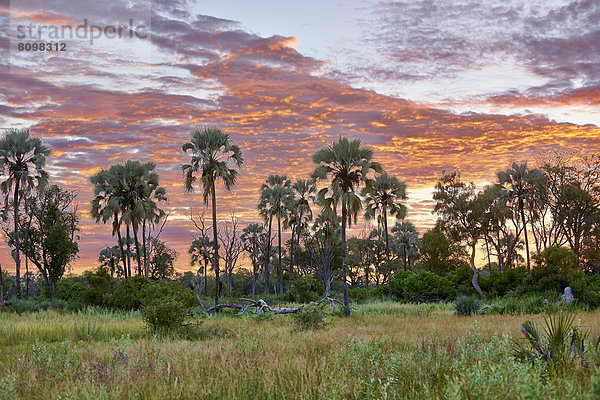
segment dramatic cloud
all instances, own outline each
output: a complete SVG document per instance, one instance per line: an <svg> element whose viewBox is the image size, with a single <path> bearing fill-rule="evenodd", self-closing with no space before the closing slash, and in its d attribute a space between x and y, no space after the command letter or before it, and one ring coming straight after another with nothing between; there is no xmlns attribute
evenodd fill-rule
<svg viewBox="0 0 600 400"><path fill-rule="evenodd" d="M480 183L493 180L495 172L515 160L531 159L534 155L554 149L579 147L600 151L598 126L556 122L543 115L462 113L391 96L349 84L347 71L333 71L329 60L318 60L296 50L297 37L280 35L264 36L246 31L242 23L225 18L197 14L187 2L173 3L153 2L151 54L135 54L136 41L130 55L105 44L97 47L81 44L72 53L24 57L8 71L0 73L0 120L3 126L28 126L54 149L47 167L54 180L78 192L82 220L81 259L76 262L77 270L95 267L98 250L113 241L109 226L96 226L88 215L92 191L88 177L102 168L129 159L155 162L170 201L162 207L172 214L161 237L179 251L178 268L189 269L187 250L194 229L188 218L191 210L203 210L200 193L190 194L183 191L181 167L187 156L180 151L192 128L208 124L222 126L242 149L246 161L238 185L229 193L218 187L219 217L225 219L234 208L243 223L259 220L255 209L260 185L270 173L288 174L293 179L306 177L312 170L311 154L343 135L357 137L375 150L375 156L388 171L406 181L410 190L409 217L421 230L432 225L430 190L444 169L460 168L464 177ZM566 64L541 44L556 32L550 27L561 19L582 27L597 9L593 3L577 3L571 8L559 8L556 14L535 15L532 10L508 6L486 7L470 1L461 5L446 3L384 3L373 12L382 24L380 32L370 37L391 64L354 71L358 73L376 72L371 77L388 83L391 78L420 79L429 75L458 73L507 54L518 56L554 79L554 84L528 90L495 93L472 100L492 104L565 103L574 99L597 101L597 89L587 92L562 76ZM58 1L35 11L33 18L76 21L89 14L110 22L112 15L143 15L135 5L114 4L105 14L95 3L67 6ZM590 81L599 75L582 55L568 67ZM478 24L473 31L468 24L478 14L497 26L498 34ZM519 38L535 23L541 24L529 39ZM577 30L569 25L564 34L575 39ZM395 28L406 26L407 38L395 33ZM397 74L385 71L392 64Z"/></svg>

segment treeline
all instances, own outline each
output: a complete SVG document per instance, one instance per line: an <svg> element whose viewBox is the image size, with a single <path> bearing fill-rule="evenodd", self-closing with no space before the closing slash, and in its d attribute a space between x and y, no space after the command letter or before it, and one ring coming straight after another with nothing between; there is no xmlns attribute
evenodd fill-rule
<svg viewBox="0 0 600 400"><path fill-rule="evenodd" d="M598 289L590 276L600 271L600 155L572 152L554 152L532 163L514 163L506 170L497 172L497 180L480 190L472 183L462 181L458 171L444 172L434 190L436 226L421 236L407 218L406 185L373 160L373 152L359 141L342 138L313 154L314 172L298 180L276 174L266 177L257 195L258 221L241 227L234 211L226 221L217 221L216 185L222 183L227 190L234 190L244 159L241 151L221 129L209 127L192 131L182 150L191 157L182 167L184 188L190 192L201 188L204 205L210 206L210 216L192 210L189 216L196 230L188 251L197 272L176 276L173 266L178 254L159 238L169 217L159 205L168 198L153 164L130 160L98 172L89 179L95 190L90 210L97 223L109 224L116 241L99 251L100 271L77 278L82 287L93 287L88 278L98 276L114 281L103 286L102 300L78 302L107 306L108 293L134 278L141 282L176 280L199 296L214 296L215 305L223 295L268 296L297 301L311 293L340 292L347 307L351 298L387 297L410 301L445 301L474 290L481 296L507 294L498 287L524 293L529 289L561 291L568 285L591 305ZM0 142L0 167L3 172L3 228L17 268L14 279L2 271L0 296L30 296L38 281L29 270L29 262L36 266L44 287L33 292L69 300L62 278L68 265L78 254L76 193L51 185L43 166L51 151L26 130L8 130ZM356 236L347 238L347 232L360 216L373 223ZM242 258L246 257L250 268L240 268ZM22 259L25 263L25 282L21 276ZM465 271L470 271L469 284L465 285Z"/></svg>

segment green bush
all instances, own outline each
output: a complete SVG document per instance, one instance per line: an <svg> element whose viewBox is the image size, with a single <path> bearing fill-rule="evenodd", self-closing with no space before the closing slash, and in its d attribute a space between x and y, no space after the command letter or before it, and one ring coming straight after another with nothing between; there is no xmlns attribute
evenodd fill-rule
<svg viewBox="0 0 600 400"><path fill-rule="evenodd" d="M476 314L480 311L481 307L481 299L474 296L458 296L456 303L456 314L466 316Z"/></svg>
<svg viewBox="0 0 600 400"><path fill-rule="evenodd" d="M187 315L187 309L181 301L173 299L164 299L161 301L157 301L149 303L142 308L142 316L144 321L152 332L155 332L163 330L172 330L181 327Z"/></svg>
<svg viewBox="0 0 600 400"><path fill-rule="evenodd" d="M140 276L134 276L123 280L113 287L111 291L107 293L104 303L108 307L113 309L130 310L137 310L141 308L142 303L140 294L143 287L149 283L149 280Z"/></svg>
<svg viewBox="0 0 600 400"><path fill-rule="evenodd" d="M297 313L293 315L294 325L294 329L298 331L315 330L323 329L326 325L325 320L325 316L318 307L309 306L305 308L302 312Z"/></svg>
<svg viewBox="0 0 600 400"><path fill-rule="evenodd" d="M356 302L361 303L365 301L369 298L371 292L368 289L357 287L348 290L348 295L350 299Z"/></svg>
<svg viewBox="0 0 600 400"><path fill-rule="evenodd" d="M485 277L481 277L478 282L483 292L488 296L494 297L497 296L504 296L510 292L520 292L524 289L528 276L527 271L525 267L520 267L516 268L511 268L507 269L503 272L492 270L489 275Z"/></svg>
<svg viewBox="0 0 600 400"><path fill-rule="evenodd" d="M396 276L392 279L392 293L398 298L406 301L423 302L442 300L447 300L452 298L457 294L451 282L448 278L440 276L428 271L420 271L419 273L405 272Z"/></svg>
<svg viewBox="0 0 600 400"><path fill-rule="evenodd" d="M292 287L283 297L283 300L290 302L307 303L319 299L319 297L323 296L323 289L318 280L311 276L301 276L294 279Z"/></svg>
<svg viewBox="0 0 600 400"><path fill-rule="evenodd" d="M197 301L192 291L185 285L177 281L151 281L141 288L140 293L141 303L144 305L168 299L179 301L185 307L190 308L197 304Z"/></svg>

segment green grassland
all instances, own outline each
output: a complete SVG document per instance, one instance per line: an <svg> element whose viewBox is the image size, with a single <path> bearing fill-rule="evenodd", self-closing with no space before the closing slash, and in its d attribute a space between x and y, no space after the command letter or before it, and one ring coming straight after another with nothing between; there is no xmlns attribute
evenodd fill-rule
<svg viewBox="0 0 600 400"><path fill-rule="evenodd" d="M91 308L77 313L61 313L54 311L18 314L5 312L0 314L0 399L185 399L189 398L326 399L350 398L363 399L600 399L600 353L595 347L600 331L600 311L577 313L576 322L582 331L589 331L584 360L573 361L567 369L556 372L539 359L528 363L513 358L513 341L523 341L520 326L527 318L542 323L543 315L480 315L465 317L455 315L453 304L428 304L418 305L378 302L357 305L351 317L326 316L326 328L314 330L295 329L293 316L247 315L236 317L226 313L208 317L192 317L189 322L194 334L152 334L146 327L139 312L109 312Z"/></svg>

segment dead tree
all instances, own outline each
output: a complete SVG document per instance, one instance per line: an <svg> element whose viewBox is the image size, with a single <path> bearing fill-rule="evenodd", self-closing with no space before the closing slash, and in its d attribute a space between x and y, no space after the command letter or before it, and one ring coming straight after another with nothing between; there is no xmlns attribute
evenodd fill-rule
<svg viewBox="0 0 600 400"><path fill-rule="evenodd" d="M231 221L225 224L219 236L220 241L224 251L220 256L224 262L224 271L226 278L227 290L227 295L231 297L233 286L233 270L236 268L238 259L245 249L238 229L238 220L233 210L230 216Z"/></svg>

